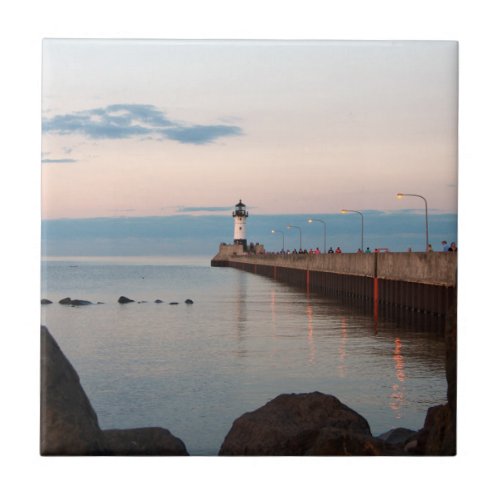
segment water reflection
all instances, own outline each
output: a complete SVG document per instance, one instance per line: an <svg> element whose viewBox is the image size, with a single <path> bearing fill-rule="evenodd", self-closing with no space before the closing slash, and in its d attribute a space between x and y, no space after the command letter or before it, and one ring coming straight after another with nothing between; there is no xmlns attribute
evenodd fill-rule
<svg viewBox="0 0 500 500"><path fill-rule="evenodd" d="M395 372L396 378L399 383L392 384L392 389L390 407L393 410L395 418L399 419L403 415L401 410L405 400L404 383L406 378L405 373L405 361L402 352L402 343L400 338L395 338L395 345L394 352L392 357L395 364Z"/></svg>
<svg viewBox="0 0 500 500"><path fill-rule="evenodd" d="M271 320L273 336L274 338L276 335L276 292L275 288L272 288L271 291L270 303L271 313Z"/></svg>
<svg viewBox="0 0 500 500"><path fill-rule="evenodd" d="M307 302L306 307L307 324L308 330L308 334L309 356L309 362L314 365L316 358L316 348L314 340L313 317L313 309L311 304Z"/></svg>
<svg viewBox="0 0 500 500"><path fill-rule="evenodd" d="M237 272L236 289L234 300L236 311L237 348L236 354L240 357L244 357L248 354L245 345L247 321L247 277L246 273Z"/></svg>
<svg viewBox="0 0 500 500"><path fill-rule="evenodd" d="M346 317L342 317L341 322L341 335L338 352L339 352L339 362L337 370L340 378L345 378L346 374L346 355L347 333L347 321Z"/></svg>

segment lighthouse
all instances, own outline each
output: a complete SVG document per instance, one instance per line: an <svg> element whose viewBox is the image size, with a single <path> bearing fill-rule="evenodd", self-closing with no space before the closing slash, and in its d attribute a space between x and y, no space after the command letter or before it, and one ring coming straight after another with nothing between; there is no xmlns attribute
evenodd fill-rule
<svg viewBox="0 0 500 500"><path fill-rule="evenodd" d="M246 209L246 205L242 203L241 198L238 204L235 205L235 209L232 214L234 221L234 244L239 244L243 245L244 250L247 251L246 226L246 220L248 216L248 212Z"/></svg>

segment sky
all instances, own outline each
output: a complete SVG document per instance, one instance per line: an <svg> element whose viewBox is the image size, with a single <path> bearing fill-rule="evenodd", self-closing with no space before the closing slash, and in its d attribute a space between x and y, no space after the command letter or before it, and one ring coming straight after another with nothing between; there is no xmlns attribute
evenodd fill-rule
<svg viewBox="0 0 500 500"><path fill-rule="evenodd" d="M423 201L416 197L395 198L396 192L425 195L431 214L457 214L457 95L458 47L455 42L364 42L248 41L232 42L48 39L43 44L42 107L42 220L167 216L219 216L228 218L227 226L232 232L231 209L241 198L254 215L298 215L300 219L316 214L337 215L342 208L379 213L423 212ZM445 231L456 240L456 224ZM247 235L254 242L261 234ZM380 228L389 235L390 227Z"/></svg>

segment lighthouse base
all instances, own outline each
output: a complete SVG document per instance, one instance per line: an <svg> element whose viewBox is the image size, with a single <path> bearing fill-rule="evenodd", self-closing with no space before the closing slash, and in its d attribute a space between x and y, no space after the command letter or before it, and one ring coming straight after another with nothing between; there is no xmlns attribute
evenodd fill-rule
<svg viewBox="0 0 500 500"><path fill-rule="evenodd" d="M247 240L245 239L235 239L234 241L234 245L240 245L243 247L243 251L245 251L246 252L248 248L247 247Z"/></svg>

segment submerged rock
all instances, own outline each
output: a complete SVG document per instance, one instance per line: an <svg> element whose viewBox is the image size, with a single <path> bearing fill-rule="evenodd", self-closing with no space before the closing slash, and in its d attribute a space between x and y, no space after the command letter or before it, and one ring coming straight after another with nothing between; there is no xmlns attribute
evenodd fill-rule
<svg viewBox="0 0 500 500"><path fill-rule="evenodd" d="M161 303L163 303L163 300L159 299L156 299L154 302L158 304Z"/></svg>
<svg viewBox="0 0 500 500"><path fill-rule="evenodd" d="M336 397L315 392L303 394L282 394L257 410L245 414L235 420L219 451L219 455L292 455L296 456L309 455L387 455L397 454L397 450L381 441L372 437L369 425L365 418L339 401Z"/></svg>
<svg viewBox="0 0 500 500"><path fill-rule="evenodd" d="M171 302L168 304L173 305L177 305L180 303L176 302Z"/></svg>
<svg viewBox="0 0 500 500"><path fill-rule="evenodd" d="M76 299L71 299L70 297L66 297L66 298L59 300L59 304L65 305L78 306L88 305L92 305L92 302L86 300Z"/></svg>
<svg viewBox="0 0 500 500"><path fill-rule="evenodd" d="M47 299L43 298L41 300L41 304L44 305L48 304L52 304L53 302Z"/></svg>
<svg viewBox="0 0 500 500"><path fill-rule="evenodd" d="M77 299L73 299L72 301L71 299L71 305L76 306L92 305L92 302L90 301Z"/></svg>
<svg viewBox="0 0 500 500"><path fill-rule="evenodd" d="M185 302L187 304L192 304L194 303L193 300L189 299L186 299Z"/></svg>
<svg viewBox="0 0 500 500"><path fill-rule="evenodd" d="M124 296L120 296L118 300L118 303L123 304L128 303L135 302L135 300L130 299Z"/></svg>

